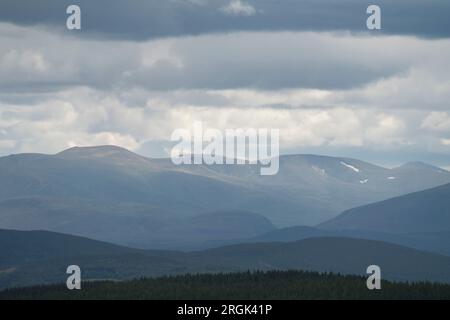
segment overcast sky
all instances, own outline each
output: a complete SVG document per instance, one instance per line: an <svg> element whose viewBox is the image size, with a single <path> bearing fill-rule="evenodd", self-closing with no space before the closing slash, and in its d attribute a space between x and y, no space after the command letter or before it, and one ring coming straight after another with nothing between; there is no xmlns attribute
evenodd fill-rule
<svg viewBox="0 0 450 320"><path fill-rule="evenodd" d="M412 160L421 160L448 167L450 163L450 1L418 1L414 0L376 1L382 11L382 31L366 30L366 9L370 2L353 0L317 0L313 1L287 0L239 0L103 1L49 1L1 0L0 5L0 155L23 152L54 153L75 145L115 144L148 156L166 156L172 131L177 128L190 128L194 120L201 120L212 128L280 128L282 153L314 153L352 156L386 165L393 165ZM82 31L65 30L66 6L79 3L82 11Z"/></svg>

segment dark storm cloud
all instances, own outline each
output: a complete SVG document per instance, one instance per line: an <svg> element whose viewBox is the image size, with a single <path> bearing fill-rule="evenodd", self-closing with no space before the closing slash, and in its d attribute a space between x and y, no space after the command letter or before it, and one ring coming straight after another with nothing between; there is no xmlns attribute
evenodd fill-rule
<svg viewBox="0 0 450 320"><path fill-rule="evenodd" d="M226 8L232 0L209 1L205 0L83 0L42 0L38 1L20 0L2 0L0 4L0 21L26 25L42 24L64 29L66 16L65 9L69 4L79 4L82 9L82 22L83 34L88 33L95 36L139 40L169 36L192 35L215 32L268 30L272 31L287 30L308 30L315 31L346 30L366 32L366 9L369 4L381 5L382 11L382 32L386 34L408 34L426 37L450 37L450 1L444 0L380 0L376 1L346 0L242 0L237 2L252 10L236 14Z"/></svg>

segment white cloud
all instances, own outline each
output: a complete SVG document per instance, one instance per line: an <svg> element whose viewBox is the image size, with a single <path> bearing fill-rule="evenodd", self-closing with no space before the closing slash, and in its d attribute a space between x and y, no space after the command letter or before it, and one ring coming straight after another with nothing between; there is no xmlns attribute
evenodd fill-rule
<svg viewBox="0 0 450 320"><path fill-rule="evenodd" d="M221 11L228 15L239 16L252 16L256 14L257 12L255 8L251 5L250 4L240 0L231 0L229 4L225 6L220 9Z"/></svg>
<svg viewBox="0 0 450 320"><path fill-rule="evenodd" d="M83 88L76 88L53 94L51 99L41 101L33 105L22 105L0 104L1 115L0 128L0 141L15 141L14 145L5 142L0 144L0 153L21 152L56 152L68 147L80 145L115 144L136 151L148 141L169 141L172 131L178 128L190 128L195 120L203 121L206 126L223 130L230 128L279 128L281 132L281 147L285 149L293 147L324 146L353 146L362 147L372 144L389 147L395 141L404 139L406 134L404 127L403 120L387 113L375 110L360 110L336 107L325 109L276 109L268 107L250 107L242 109L238 106L226 106L222 107L175 104L155 100L148 94L146 103L139 107L130 107L121 101L120 95L106 94L96 90Z"/></svg>
<svg viewBox="0 0 450 320"><path fill-rule="evenodd" d="M397 149L407 145L423 151L446 152L450 118L447 112L450 99L450 74L446 62L450 52L450 40L428 40L409 37L367 37L343 34L301 32L220 34L139 42L123 41L103 41L70 37L37 29L0 24L0 154L15 152L56 152L73 145L116 144L137 151L150 142L167 141L175 128L190 127L195 120L202 120L209 126L221 129L245 127L281 129L282 148L299 150L304 147L355 147L363 149Z"/></svg>
<svg viewBox="0 0 450 320"><path fill-rule="evenodd" d="M450 132L450 117L449 113L445 112L431 112L423 121L420 127L433 131Z"/></svg>

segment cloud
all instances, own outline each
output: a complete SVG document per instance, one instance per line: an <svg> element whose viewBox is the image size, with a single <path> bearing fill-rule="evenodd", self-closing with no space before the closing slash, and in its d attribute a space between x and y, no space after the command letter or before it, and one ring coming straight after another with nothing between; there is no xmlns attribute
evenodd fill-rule
<svg viewBox="0 0 450 320"><path fill-rule="evenodd" d="M231 0L229 4L225 6L220 9L221 11L228 15L237 16L252 16L256 14L257 12L255 8L251 5L247 3L240 0Z"/></svg>
<svg viewBox="0 0 450 320"><path fill-rule="evenodd" d="M358 0L339 1L339 5L333 0L307 1L279 0L275 1L267 0L254 1L246 0L226 0L207 1L203 0L129 0L125 3L121 0L42 0L38 1L20 0L1 0L0 21L29 26L44 25L53 30L59 30L83 38L88 37L133 40L143 40L155 38L241 31L339 31L366 32L366 9L370 3ZM450 20L447 15L450 10L450 2L443 0L379 0L375 2L382 8L382 34L415 35L422 37L441 38L450 36ZM65 30L66 8L72 4L77 4L82 8L82 32L70 32ZM228 8L230 13L252 14L251 19L236 19L235 14L225 14L221 8ZM265 14L255 14L254 3L259 7L257 11Z"/></svg>
<svg viewBox="0 0 450 320"><path fill-rule="evenodd" d="M396 90L409 90L410 94L418 96L415 101L425 100L424 89L417 90L415 86L433 91L427 102L437 106L441 101L434 98L448 95L449 80L446 56L450 55L450 40L427 40L410 37L389 36L385 37L357 36L346 33L278 32L240 33L174 38L142 42L124 41L100 41L74 38L63 34L52 33L39 29L26 28L0 23L0 89L10 91L25 90L56 90L60 87L78 85L104 89L120 88L130 90L138 86L150 90L212 90L245 89L274 90L301 88L324 90L358 90L372 83L378 83L379 88L372 86L365 92L359 90L361 103L371 95L372 101L388 101L387 97L397 94ZM395 104L405 103L404 95ZM359 95L352 93L356 103ZM434 58L424 60L423 56ZM417 81L423 82L419 87Z"/></svg>
<svg viewBox="0 0 450 320"><path fill-rule="evenodd" d="M223 96L238 97L245 107L231 99L216 105L214 97L203 102L201 91L151 92L143 90L125 91L107 91L83 87L73 87L50 93L44 92L35 93L20 104L0 101L0 155L23 152L34 152L55 153L75 145L79 146L113 144L121 146L148 156L168 156L171 147L170 136L176 128L191 128L194 121L203 121L205 126L222 130L237 128L280 128L282 153L312 153L351 156L385 163L387 154L395 154L393 162L398 164L400 158L406 161L442 159L439 164L450 164L450 157L436 156L432 154L449 154L446 133L433 131L421 127L422 121L430 112L405 109L394 110L360 106L358 108L335 105L305 108L275 108L256 103L252 97L260 95L271 98L272 92L252 91L239 92L234 90L223 92ZM312 99L325 97L316 92L307 90L297 94ZM283 92L276 91L271 99L283 96ZM206 93L220 96L220 91ZM189 102L185 97L193 97Z"/></svg>
<svg viewBox="0 0 450 320"><path fill-rule="evenodd" d="M74 37L62 32L49 32L46 28L24 27L2 23L0 30L0 154L23 152L56 152L74 145L115 144L150 155L165 155L170 148L169 138L175 128L189 128L195 120L202 120L209 126L221 129L245 127L281 129L282 152L313 152L334 154L355 149L362 155L377 155L404 151L414 155L449 154L448 103L450 99L450 72L447 61L450 51L450 39L424 39L402 36L371 36L347 33L311 32L241 32L169 38L138 42Z"/></svg>
<svg viewBox="0 0 450 320"><path fill-rule="evenodd" d="M444 132L448 132L450 135L450 114L446 112L431 112L423 121L421 125L421 127L432 131Z"/></svg>
<svg viewBox="0 0 450 320"><path fill-rule="evenodd" d="M158 145L167 151L168 142L173 131L178 128L190 128L195 120L203 121L205 126L225 130L231 128L280 128L282 151L313 147L331 148L344 147L398 149L416 142L418 133L408 113L393 114L386 110L364 109L355 109L339 107L300 109L274 109L270 107L250 107L242 109L238 106L226 106L222 107L193 105L156 101L150 92L146 97L147 102L139 107L131 107L123 103L120 96L112 93L103 93L93 89L77 88L54 93L51 98L39 102L33 105L20 105L0 104L0 153L25 152L55 152L76 145L115 144L134 150L146 150L150 156L155 155L161 156L162 151L157 150Z"/></svg>

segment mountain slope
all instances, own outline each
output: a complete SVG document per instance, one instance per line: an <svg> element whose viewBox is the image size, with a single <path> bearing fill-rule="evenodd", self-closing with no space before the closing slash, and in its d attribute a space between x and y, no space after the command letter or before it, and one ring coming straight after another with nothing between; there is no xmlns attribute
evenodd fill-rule
<svg viewBox="0 0 450 320"><path fill-rule="evenodd" d="M233 211L231 212L216 212L200 215L183 220L176 224L161 228L154 232L149 237L149 241L153 248L168 249L189 250L209 247L214 243L220 243L232 240L245 239L249 237L256 236L275 230L274 226L268 219L261 215L250 212L245 212Z"/></svg>
<svg viewBox="0 0 450 320"><path fill-rule="evenodd" d="M273 230L261 235L247 239L233 242L236 243L278 242L293 242L309 238L326 237L342 237L358 239L374 240L387 242L400 245L419 250L422 250L450 256L450 231L442 232L428 232L401 234L393 234L373 231L355 230L330 230L311 227L299 226Z"/></svg>
<svg viewBox="0 0 450 320"><path fill-rule="evenodd" d="M24 230L39 229L74 234L125 245L153 248L152 239L166 230L174 233L166 235L179 239L178 225L185 224L196 216L218 211L227 212L255 212L268 218L275 226L312 225L325 221L350 208L410 192L450 182L450 172L430 166L407 166L402 168L388 169L352 159L307 155L281 156L280 161L280 172L274 176L260 176L258 166L244 165L173 165L169 159L147 159L122 148L111 146L72 148L55 155L29 154L14 155L0 158L0 228ZM225 234L210 233L211 238L197 239L202 242L229 239ZM193 242L195 237L189 240L187 230L184 243ZM247 224L259 224L256 220ZM256 236L251 233L245 237Z"/></svg>
<svg viewBox="0 0 450 320"><path fill-rule="evenodd" d="M297 269L319 271L328 271L346 274L365 274L367 266L374 264L378 265L382 268L384 278L398 280L423 280L450 281L450 257L433 254L379 241L345 238L327 237L325 238L311 238L289 243L266 243L244 244L207 250L193 256L201 260L207 259L220 265L229 266L243 270Z"/></svg>
<svg viewBox="0 0 450 320"><path fill-rule="evenodd" d="M288 243L264 243L242 244L195 252L145 251L112 246L87 239L82 240L70 236L66 241L63 235L41 235L24 231L22 236L15 236L8 244L9 250L15 252L15 258L11 258L8 251L0 251L0 260L3 264L0 269L0 288L62 282L67 278L65 271L68 265L76 264L81 267L84 280L112 279L119 280L147 276L155 276L191 273L210 273L255 270L297 270L328 271L349 274L364 275L368 265L376 264L381 267L383 279L402 280L422 280L450 282L450 257L420 251L379 241L331 237L306 239ZM75 248L73 255L60 249L67 243ZM34 246L24 245L20 237L34 241ZM46 237L59 237L59 246L46 239ZM37 258L28 260L27 256Z"/></svg>
<svg viewBox="0 0 450 320"><path fill-rule="evenodd" d="M324 229L340 229L365 230L394 233L410 233L441 232L450 231L450 183L442 186L435 188L406 195L348 210L337 217L318 226Z"/></svg>
<svg viewBox="0 0 450 320"><path fill-rule="evenodd" d="M7 268L32 262L64 257L74 257L82 255L92 256L110 254L121 254L140 251L107 243L70 235L44 231L30 231L0 230L0 267Z"/></svg>

